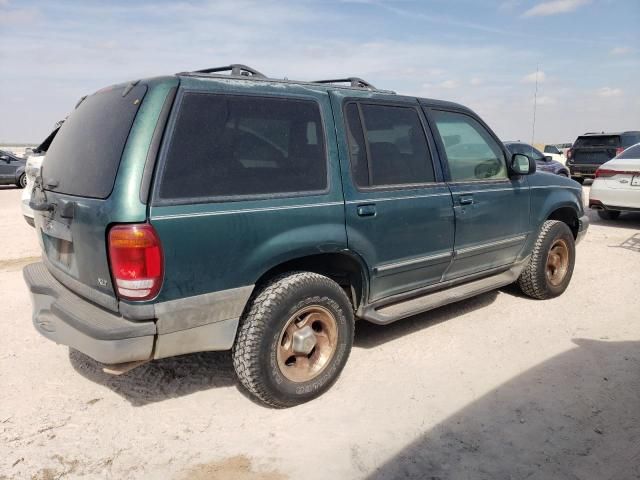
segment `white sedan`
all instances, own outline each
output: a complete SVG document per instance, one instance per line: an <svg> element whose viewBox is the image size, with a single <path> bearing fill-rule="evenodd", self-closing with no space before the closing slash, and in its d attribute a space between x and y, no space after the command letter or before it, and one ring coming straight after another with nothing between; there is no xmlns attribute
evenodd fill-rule
<svg viewBox="0 0 640 480"><path fill-rule="evenodd" d="M605 163L596 170L595 178L590 190L589 201L589 207L597 210L600 217L609 220L618 218L622 211L633 211L640 212L640 142L628 148L611 160Z"/></svg>

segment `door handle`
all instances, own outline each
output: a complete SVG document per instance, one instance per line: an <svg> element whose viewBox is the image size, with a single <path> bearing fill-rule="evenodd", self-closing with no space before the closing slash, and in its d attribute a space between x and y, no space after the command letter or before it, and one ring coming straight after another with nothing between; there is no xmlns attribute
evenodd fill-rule
<svg viewBox="0 0 640 480"><path fill-rule="evenodd" d="M366 205L358 205L357 210L357 212L358 216L365 217L375 216L376 215L376 211L375 204L370 204Z"/></svg>
<svg viewBox="0 0 640 480"><path fill-rule="evenodd" d="M466 196L461 196L459 197L459 201L460 205L470 205L474 203L473 196L469 195L464 195Z"/></svg>

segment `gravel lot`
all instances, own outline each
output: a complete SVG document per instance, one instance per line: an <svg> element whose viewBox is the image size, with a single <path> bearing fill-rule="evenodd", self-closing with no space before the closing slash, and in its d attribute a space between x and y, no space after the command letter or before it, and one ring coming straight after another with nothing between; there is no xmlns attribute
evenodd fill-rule
<svg viewBox="0 0 640 480"><path fill-rule="evenodd" d="M353 353L339 381L326 395L311 403L283 411L269 409L253 402L237 387L228 353L197 354L150 363L120 377L107 376L91 359L42 338L31 326L31 308L20 270L39 254L35 233L21 218L18 189L0 187L0 317L2 324L0 356L0 478L56 479L60 478L257 479L427 478L440 479L640 479L640 215L624 215L617 221L603 222L593 213L591 230L578 248L576 270L566 294L549 302L526 299L511 286L384 327L358 323Z"/></svg>

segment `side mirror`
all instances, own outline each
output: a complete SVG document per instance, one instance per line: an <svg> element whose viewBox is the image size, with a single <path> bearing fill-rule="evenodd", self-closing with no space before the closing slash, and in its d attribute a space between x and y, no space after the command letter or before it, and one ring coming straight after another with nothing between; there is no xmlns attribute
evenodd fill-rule
<svg viewBox="0 0 640 480"><path fill-rule="evenodd" d="M554 159L550 156L546 156L544 157L545 161L549 162L553 160Z"/></svg>
<svg viewBox="0 0 640 480"><path fill-rule="evenodd" d="M518 175L526 175L533 174L536 170L536 163L532 158L525 155L516 153L512 155L511 161L510 163L511 171Z"/></svg>

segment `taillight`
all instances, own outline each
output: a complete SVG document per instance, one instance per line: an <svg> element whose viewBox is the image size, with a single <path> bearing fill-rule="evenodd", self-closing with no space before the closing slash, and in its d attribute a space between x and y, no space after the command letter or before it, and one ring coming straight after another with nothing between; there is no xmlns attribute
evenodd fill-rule
<svg viewBox="0 0 640 480"><path fill-rule="evenodd" d="M626 148L621 147L617 147L619 148L616 148L615 152L616 156L622 153L625 149Z"/></svg>
<svg viewBox="0 0 640 480"><path fill-rule="evenodd" d="M566 153L567 159L571 159L573 156L573 149L571 148L569 148Z"/></svg>
<svg viewBox="0 0 640 480"><path fill-rule="evenodd" d="M163 259L162 250L159 238L153 227L149 224L125 224L112 227L108 235L108 245L111 273L118 293L121 298L132 300L147 300L156 296L160 289L163 277Z"/></svg>
<svg viewBox="0 0 640 480"><path fill-rule="evenodd" d="M595 173L595 178L607 177L611 177L620 173L620 172L613 170L598 168Z"/></svg>

